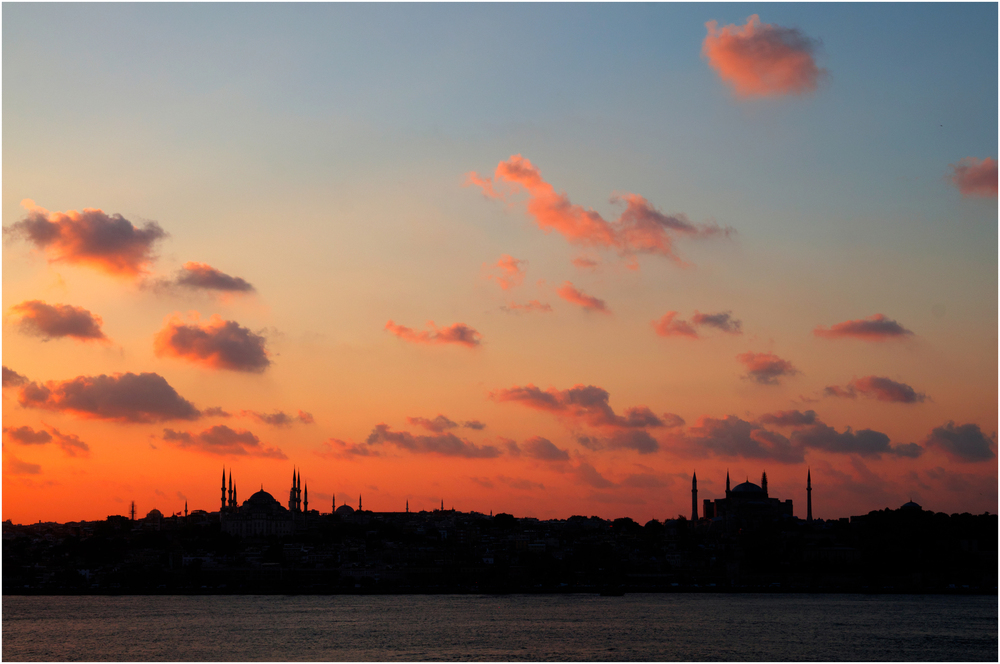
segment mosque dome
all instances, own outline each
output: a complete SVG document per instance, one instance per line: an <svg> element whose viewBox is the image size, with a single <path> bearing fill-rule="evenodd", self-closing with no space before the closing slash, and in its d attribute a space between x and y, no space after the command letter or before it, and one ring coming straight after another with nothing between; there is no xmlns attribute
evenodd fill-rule
<svg viewBox="0 0 1000 664"><path fill-rule="evenodd" d="M253 494L245 503L251 506L268 507L274 505L280 505L276 499L269 493L261 489L261 490Z"/></svg>
<svg viewBox="0 0 1000 664"><path fill-rule="evenodd" d="M731 490L734 493L764 494L763 489L759 486L748 481L737 485Z"/></svg>
<svg viewBox="0 0 1000 664"><path fill-rule="evenodd" d="M155 519L163 519L163 514L159 510L155 508L148 512L145 518L150 520Z"/></svg>
<svg viewBox="0 0 1000 664"><path fill-rule="evenodd" d="M922 511L922 507L916 503L911 500L906 503L902 505L900 509L907 510Z"/></svg>
<svg viewBox="0 0 1000 664"><path fill-rule="evenodd" d="M337 508L335 513L342 515L353 514L355 510L351 506L344 504Z"/></svg>

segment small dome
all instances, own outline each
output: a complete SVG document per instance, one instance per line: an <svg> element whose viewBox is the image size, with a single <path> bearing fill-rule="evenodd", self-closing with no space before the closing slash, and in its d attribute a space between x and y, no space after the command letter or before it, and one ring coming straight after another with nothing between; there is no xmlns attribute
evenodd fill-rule
<svg viewBox="0 0 1000 664"><path fill-rule="evenodd" d="M918 504L912 501L908 501L908 502L902 505L900 509L918 511L922 511L922 507Z"/></svg>
<svg viewBox="0 0 1000 664"><path fill-rule="evenodd" d="M352 514L356 511L352 507L346 504L344 504L337 508L335 513L343 515L346 514Z"/></svg>
<svg viewBox="0 0 1000 664"><path fill-rule="evenodd" d="M759 486L748 481L735 486L732 490L733 493L763 493L763 489Z"/></svg>
<svg viewBox="0 0 1000 664"><path fill-rule="evenodd" d="M159 510L154 508L150 511L146 515L145 519L163 519L163 514Z"/></svg>

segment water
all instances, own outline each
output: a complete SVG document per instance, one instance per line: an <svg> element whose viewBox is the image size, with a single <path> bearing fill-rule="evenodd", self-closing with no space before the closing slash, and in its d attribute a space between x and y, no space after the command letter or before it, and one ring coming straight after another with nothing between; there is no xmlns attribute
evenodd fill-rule
<svg viewBox="0 0 1000 664"><path fill-rule="evenodd" d="M998 661L998 613L996 596L939 596L640 594L614 598L594 595L429 596L146 596L2 597L2 659L6 661L440 661L464 660L713 661Z"/></svg>

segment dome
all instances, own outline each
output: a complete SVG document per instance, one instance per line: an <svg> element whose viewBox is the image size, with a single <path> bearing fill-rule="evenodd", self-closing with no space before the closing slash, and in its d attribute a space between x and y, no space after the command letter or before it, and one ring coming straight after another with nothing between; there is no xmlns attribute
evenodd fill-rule
<svg viewBox="0 0 1000 664"><path fill-rule="evenodd" d="M348 514L353 514L355 510L351 506L344 504L337 508L335 513L343 515Z"/></svg>
<svg viewBox="0 0 1000 664"><path fill-rule="evenodd" d="M154 508L146 515L145 519L163 519L163 514L159 510Z"/></svg>
<svg viewBox="0 0 1000 664"><path fill-rule="evenodd" d="M264 490L260 490L252 495L245 503L250 506L268 507L274 505L280 505L276 499L270 494Z"/></svg>
<svg viewBox="0 0 1000 664"><path fill-rule="evenodd" d="M900 509L918 511L922 511L922 507L918 504L912 501L908 501L908 502L902 505Z"/></svg>
<svg viewBox="0 0 1000 664"><path fill-rule="evenodd" d="M763 493L763 489L759 486L748 481L735 486L732 490L733 493Z"/></svg>

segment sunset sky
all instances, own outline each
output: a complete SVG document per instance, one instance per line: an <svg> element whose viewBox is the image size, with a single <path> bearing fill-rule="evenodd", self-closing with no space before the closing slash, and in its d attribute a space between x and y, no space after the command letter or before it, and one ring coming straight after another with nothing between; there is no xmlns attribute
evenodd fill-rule
<svg viewBox="0 0 1000 664"><path fill-rule="evenodd" d="M448 508L554 519L578 514L645 521L691 514L691 472L698 474L699 499L722 497L727 469L736 483L767 473L770 496L791 500L804 518L806 470L811 470L815 517L837 518L915 501L934 512L998 512L997 4L405 4L5 4L3 10L3 518L16 522L94 520L129 511L218 510L220 473L231 468L241 502L262 487L285 504L294 468L300 469L311 507L329 513L333 499L380 512Z"/></svg>

